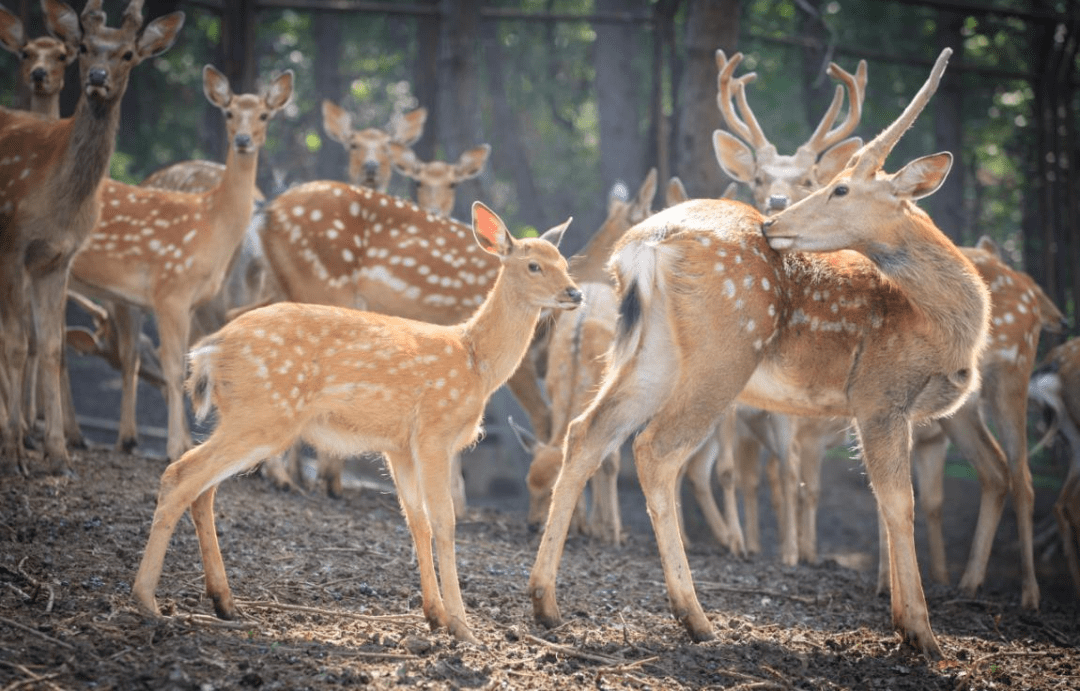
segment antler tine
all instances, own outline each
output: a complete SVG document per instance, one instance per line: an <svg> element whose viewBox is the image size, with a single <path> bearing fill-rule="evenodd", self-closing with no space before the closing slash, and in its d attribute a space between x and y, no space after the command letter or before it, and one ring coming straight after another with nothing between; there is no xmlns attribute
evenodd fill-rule
<svg viewBox="0 0 1080 691"><path fill-rule="evenodd" d="M899 139L914 122L937 89L941 78L952 52L952 48L945 48L939 55L929 76L915 96L898 118L869 143L865 145L854 155L856 174L871 175L878 170Z"/></svg>
<svg viewBox="0 0 1080 691"><path fill-rule="evenodd" d="M140 28L143 20L142 15L143 4L144 0L131 0L124 11L123 17L122 28L128 30L136 30Z"/></svg>
<svg viewBox="0 0 1080 691"><path fill-rule="evenodd" d="M852 75L835 63L830 63L827 74L833 78L843 81L850 93L848 114L843 124L829 131L836 119L843 99L843 85L837 85L833 101L813 134L804 147L816 154L820 154L849 135L857 126L861 118L861 112L865 94L865 87L867 79L867 64L865 60L861 60L858 65L856 75Z"/></svg>
<svg viewBox="0 0 1080 691"><path fill-rule="evenodd" d="M759 149L769 144L745 98L745 85L757 79L756 73L748 73L736 79L731 77L743 57L742 52L734 54L729 61L723 50L716 50L716 60L719 72L718 77L718 91L717 102L722 115L731 131L745 141ZM734 96L738 101L739 110L745 119L745 123L735 112L732 106L734 88Z"/></svg>

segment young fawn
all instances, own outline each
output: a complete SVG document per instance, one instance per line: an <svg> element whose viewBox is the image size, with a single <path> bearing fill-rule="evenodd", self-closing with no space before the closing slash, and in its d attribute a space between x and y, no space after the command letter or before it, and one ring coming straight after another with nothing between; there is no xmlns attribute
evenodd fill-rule
<svg viewBox="0 0 1080 691"><path fill-rule="evenodd" d="M611 259L621 298L619 329L601 389L591 406L570 424L565 443L565 458L528 588L537 620L548 627L561 621L555 597L555 577L573 509L584 483L603 457L637 429L633 454L660 551L672 612L696 641L713 637L712 627L696 596L679 529L675 488L686 457L704 441L733 401L788 414L852 417L889 540L893 626L928 657L942 657L931 627L915 554L910 456L912 424L953 413L979 385L978 358L988 339L990 294L973 265L913 202L936 191L953 163L949 153L915 159L893 175L882 172L883 161L935 92L951 50L944 50L928 80L898 119L860 150L829 185L769 219L745 204L724 200L693 200L660 212L629 231Z"/></svg>
<svg viewBox="0 0 1080 691"><path fill-rule="evenodd" d="M202 553L207 589L219 618L232 619L236 613L217 542L213 514L214 495L219 482L287 449L299 439L341 455L377 451L385 454L414 542L419 565L424 614L433 628L444 626L459 640L476 641L466 622L454 557L455 518L450 493L451 457L477 440L486 400L503 384L521 361L543 309L573 309L583 301L556 246L570 220L535 239L515 240L498 217L478 201L473 206L473 233L478 244L501 261L501 270L486 300L469 320L457 325L438 325L338 307L283 302L248 312L197 344L190 354L192 372L188 385L198 414L205 417L212 405L218 409L218 425L210 438L169 466L162 476L158 505L133 591L140 605L155 615L158 611L154 595L169 539L182 513L190 507ZM436 580L431 539L435 540L441 579Z"/></svg>

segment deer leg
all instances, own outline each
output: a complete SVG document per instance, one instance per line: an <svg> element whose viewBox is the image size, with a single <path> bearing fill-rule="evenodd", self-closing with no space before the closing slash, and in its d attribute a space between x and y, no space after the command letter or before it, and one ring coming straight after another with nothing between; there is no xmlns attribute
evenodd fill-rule
<svg viewBox="0 0 1080 691"><path fill-rule="evenodd" d="M7 408L0 441L0 475L8 475L26 471L23 446L24 426L22 406L22 396L25 364L28 351L28 326L26 318L30 311L26 272L23 266L21 253L4 251L0 255L0 304L5 306L0 312L0 322L3 326L1 339L6 377L5 403Z"/></svg>
<svg viewBox="0 0 1080 691"><path fill-rule="evenodd" d="M713 630L697 599L681 538L677 515L676 479L687 455L702 443L715 428L723 412L723 408L717 409L717 401L727 401L721 393L714 396L712 387L704 386L692 391L692 395L679 398L670 402L656 414L634 441L635 463L656 537L673 615L687 630L692 639L699 642L713 638Z"/></svg>
<svg viewBox="0 0 1080 691"><path fill-rule="evenodd" d="M223 422L205 443L188 451L166 468L161 477L158 499L149 536L132 589L133 596L144 611L156 617L159 613L155 595L169 541L181 516L204 494L203 504L192 512L200 540L208 592L213 597L218 616L229 618L236 613L225 579L217 542L208 537L214 534L212 523L207 527L207 511L212 517L213 489L224 479L252 467L262 459L281 450L270 447L251 448L250 436L228 429ZM216 595L211 586L217 587L219 580L222 588Z"/></svg>
<svg viewBox="0 0 1080 691"><path fill-rule="evenodd" d="M36 321L35 330L38 335L38 354L42 379L42 392L41 409L44 415L44 470L51 474L70 472L69 456L64 435L63 414L60 392L61 353L64 346L64 311L67 293L67 262L59 269L55 269L38 276L33 283Z"/></svg>
<svg viewBox="0 0 1080 691"><path fill-rule="evenodd" d="M1077 597L1080 597L1080 475L1070 472L1054 505L1053 510L1062 542L1064 555Z"/></svg>
<svg viewBox="0 0 1080 691"><path fill-rule="evenodd" d="M161 363L166 385L168 420L167 445L167 456L171 459L178 459L191 444L187 429L184 401L183 381L185 372L185 358L191 321L186 307L168 304L157 310Z"/></svg>
<svg viewBox="0 0 1080 691"><path fill-rule="evenodd" d="M410 452L400 453L386 453L386 466L391 473L408 526L413 539L419 571L424 615L432 630L449 625L447 613L439 588L435 572L432 544L432 526L424 504L425 499L416 459Z"/></svg>
<svg viewBox="0 0 1080 691"><path fill-rule="evenodd" d="M535 620L548 628L560 625L561 619L555 595L555 579L571 520L585 484L600 464L605 456L619 448L623 441L650 416L654 399L640 395L635 389L633 372L618 371L599 393L587 410L570 424L566 438L563 463L552 492L551 503L536 559L529 578L528 591L532 600Z"/></svg>
<svg viewBox="0 0 1080 691"><path fill-rule="evenodd" d="M65 347L62 351L62 361L60 373L60 391L63 414L65 439L69 448L86 449L87 444L79 426L72 393L67 357L67 351Z"/></svg>
<svg viewBox="0 0 1080 691"><path fill-rule="evenodd" d="M531 346L517 369L505 383L527 415L534 435L538 440L550 440L552 423L550 406L540 387L540 379L535 360L536 356Z"/></svg>
<svg viewBox="0 0 1080 691"><path fill-rule="evenodd" d="M780 548L781 562L789 567L797 564L799 555L798 534L798 515L801 475L799 454L793 452L793 423L791 417L779 414L770 416L770 434L780 466L780 504L781 510L778 516L780 520Z"/></svg>
<svg viewBox="0 0 1080 691"><path fill-rule="evenodd" d="M137 405L138 375L140 364L140 356L138 345L142 322L142 313L137 309L119 302L113 302L110 311L110 316L116 329L117 349L121 367L121 406L118 436L115 449L124 453L132 453L138 445L138 436L136 414Z"/></svg>
<svg viewBox="0 0 1080 691"><path fill-rule="evenodd" d="M940 659L943 654L930 627L928 612L918 567L914 539L914 499L912 489L910 463L911 428L907 421L887 413L880 418L868 420L858 419L856 424L865 457L864 461L878 504L880 517L884 522L888 545L891 594L891 608L893 623L903 637L929 658Z"/></svg>
<svg viewBox="0 0 1080 691"><path fill-rule="evenodd" d="M978 474L981 487L981 497L979 514L966 568L960 582L961 591L971 595L982 585L995 533L1003 510L1009 482L1007 461L1001 449L991 435L980 413L978 397L973 395L953 416L939 420L950 439L974 466Z"/></svg>
<svg viewBox="0 0 1080 691"><path fill-rule="evenodd" d="M323 483L327 493L331 498L338 499L343 497L342 477L344 468L345 457L339 453L330 453L319 450L317 454L317 473L319 478ZM299 461L291 474L294 482L302 486L302 479L296 472L299 468Z"/></svg>
<svg viewBox="0 0 1080 691"><path fill-rule="evenodd" d="M605 457L599 468L590 481L593 501L589 522L591 535L611 544L618 545L622 543L621 522L619 510L617 481L620 464L620 455L617 451Z"/></svg>
<svg viewBox="0 0 1080 691"><path fill-rule="evenodd" d="M237 609L228 584L216 532L213 506L217 485L213 485L200 494L189 507L198 539L204 568L206 591L212 602L217 616L222 619L231 620L236 617Z"/></svg>
<svg viewBox="0 0 1080 691"><path fill-rule="evenodd" d="M942 527L942 509L944 497L944 490L943 486L948 438L941 427L935 424L930 428L921 428L916 430L912 456L915 477L918 484L920 504L926 519L932 578L939 583L945 584L949 582L946 551Z"/></svg>
<svg viewBox="0 0 1080 691"><path fill-rule="evenodd" d="M460 520L464 520L467 512L467 506L464 480L460 453L455 453L452 458L451 463L451 471L449 479L451 489L451 493L455 516Z"/></svg>
<svg viewBox="0 0 1080 691"><path fill-rule="evenodd" d="M456 561L455 542L455 513L450 490L453 471L452 458L459 454L446 454L445 440L438 439L418 450L415 462L419 465L424 506L431 524L439 566L439 581L445 605L449 632L458 640L479 644L468 625L461 593Z"/></svg>
<svg viewBox="0 0 1080 691"><path fill-rule="evenodd" d="M735 473L743 500L746 553L755 554L761 552L760 520L758 496L761 465L761 444L755 437L744 430L739 430L736 436L734 453ZM737 507L733 506L731 510L737 517Z"/></svg>
<svg viewBox="0 0 1080 691"><path fill-rule="evenodd" d="M699 507L714 537L722 545L730 547L731 536L729 528L722 517L711 488L712 471L720 450L718 441L711 434L698 448L691 453L680 475L689 481L690 486ZM686 537L683 511L679 511L680 523L684 547L689 545L691 541Z"/></svg>
<svg viewBox="0 0 1080 691"><path fill-rule="evenodd" d="M801 481L799 494L798 512L798 559L812 565L817 562L816 539L816 518L820 495L820 478L822 462L825 452L825 445L819 433L808 430L804 433L812 438L801 437L796 433L796 445L791 454L799 459L800 477Z"/></svg>
<svg viewBox="0 0 1080 691"><path fill-rule="evenodd" d="M1027 448L1027 392L1029 377L1026 369L1002 372L996 377L985 377L983 387L983 400L987 403L986 407L1007 460L1014 509L1016 517L1022 565L1022 606L1027 609L1038 610L1040 595L1034 565L1034 493Z"/></svg>

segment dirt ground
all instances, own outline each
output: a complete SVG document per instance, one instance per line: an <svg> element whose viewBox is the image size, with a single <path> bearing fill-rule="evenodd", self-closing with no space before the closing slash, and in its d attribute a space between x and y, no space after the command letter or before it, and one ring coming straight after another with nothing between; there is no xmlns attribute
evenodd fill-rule
<svg viewBox="0 0 1080 691"><path fill-rule="evenodd" d="M239 622L219 622L205 596L194 528L185 517L173 539L157 595L169 619L148 621L133 606L129 589L148 533L163 461L98 450L74 453L75 478L0 478L0 689L319 689L335 687L477 689L653 688L832 689L1075 689L1080 687L1080 619L1059 554L1039 560L1042 609L1036 614L1020 610L1014 523L1007 508L984 590L971 599L952 587L927 585L931 621L947 660L929 665L891 632L887 599L874 594L876 539L872 499L856 461L827 462L821 517L821 564L781 567L774 552L775 525L764 526L765 553L744 561L721 553L691 510L687 528L694 540L689 556L699 597L718 634L710 643L693 644L668 612L662 571L639 491L629 483L621 491L628 543L613 548L579 537L569 540L559 576L559 598L565 624L552 632L535 625L524 590L538 542L525 528L523 495L476 501L458 527L458 560L468 615L483 648L457 643L443 631L431 632L421 617L418 577L408 532L390 488L352 485L341 500L274 490L257 474L230 479L222 484L216 504L221 545L231 585L246 617ZM953 581L959 577L974 516L975 482L950 479L947 525ZM1040 490L1037 520L1045 519L1053 494Z"/></svg>

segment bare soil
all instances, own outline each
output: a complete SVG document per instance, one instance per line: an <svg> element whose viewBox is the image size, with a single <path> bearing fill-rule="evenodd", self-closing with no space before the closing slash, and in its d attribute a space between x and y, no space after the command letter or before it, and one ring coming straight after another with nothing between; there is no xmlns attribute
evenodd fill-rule
<svg viewBox="0 0 1080 691"><path fill-rule="evenodd" d="M525 528L522 496L481 500L458 526L458 560L470 623L484 648L458 643L442 631L431 632L421 617L418 579L409 535L391 490L352 486L341 500L271 489L259 476L241 476L222 483L216 505L222 550L233 589L245 613L241 622L218 622L204 593L197 541L189 520L182 521L172 542L158 594L168 619L148 620L134 608L129 588L147 536L163 461L97 450L74 453L75 478L0 478L0 689L320 689L341 687L523 689L612 688L877 689L1074 689L1080 687L1080 620L1059 553L1039 562L1043 601L1039 614L1020 610L1014 529L1007 509L984 590L973 599L948 586L926 585L932 622L947 657L929 664L891 632L887 598L875 595L876 539L872 500L854 460L827 463L821 522L821 564L788 568L778 565L773 549L744 561L721 553L690 513L690 561L700 598L718 634L713 642L694 644L669 614L660 563L639 495L629 482L622 494L629 538L620 548L571 537L560 570L559 599L566 624L552 632L535 625L524 589L536 550L536 537ZM977 483L950 481L950 564L955 582L965 558ZM1038 519L1044 518L1052 495L1041 491Z"/></svg>

